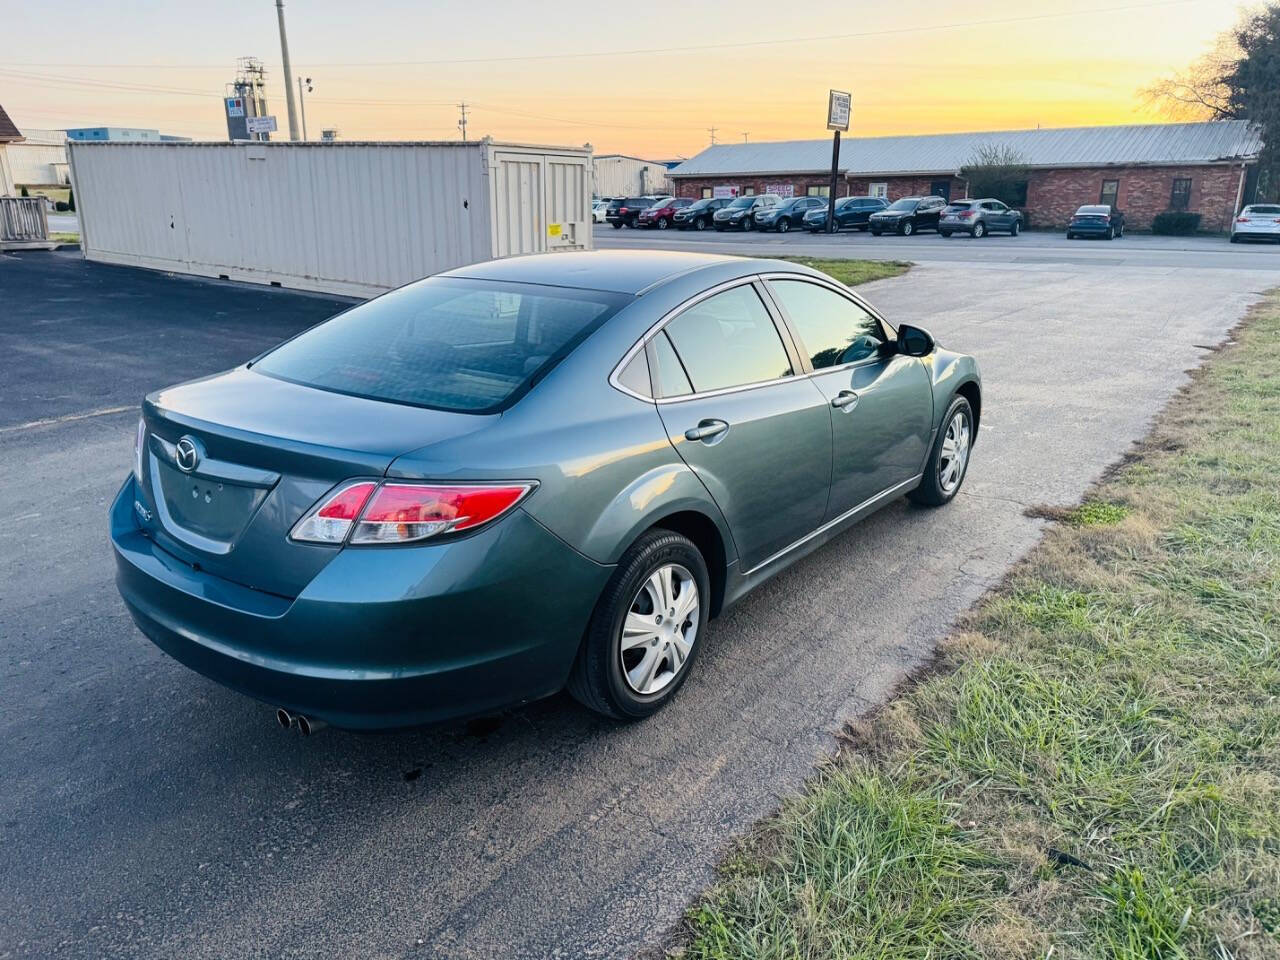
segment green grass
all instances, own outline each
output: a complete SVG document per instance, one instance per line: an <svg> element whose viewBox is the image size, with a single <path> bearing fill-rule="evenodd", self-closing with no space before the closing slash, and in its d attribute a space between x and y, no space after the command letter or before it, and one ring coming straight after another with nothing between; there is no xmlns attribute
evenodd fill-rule
<svg viewBox="0 0 1280 960"><path fill-rule="evenodd" d="M778 257L772 259L779 259L804 265L819 270L846 285L852 286L902 275L910 269L911 263L894 261L878 261L847 259L834 259L803 257Z"/></svg>
<svg viewBox="0 0 1280 960"><path fill-rule="evenodd" d="M79 243L81 238L79 233L75 232L68 232L50 231L50 239L59 243Z"/></svg>
<svg viewBox="0 0 1280 960"><path fill-rule="evenodd" d="M690 960L808 960L812 958L1080 958L1257 960L1280 955L1280 295L1257 307L1231 346L1214 355L1166 410L1141 450L1074 510L1061 511L1043 541L944 643L938 669L848 735L848 745L820 771L808 789L744 840L714 886L691 911L674 952Z"/></svg>

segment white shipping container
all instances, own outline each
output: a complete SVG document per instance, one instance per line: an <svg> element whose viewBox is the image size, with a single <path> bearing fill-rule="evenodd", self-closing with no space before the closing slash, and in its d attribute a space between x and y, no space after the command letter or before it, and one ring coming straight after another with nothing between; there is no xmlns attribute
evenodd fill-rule
<svg viewBox="0 0 1280 960"><path fill-rule="evenodd" d="M90 260L366 297L453 267L498 257L547 251L591 249L591 152L585 149L502 144L487 140L468 142L70 143L69 150L84 256Z"/></svg>

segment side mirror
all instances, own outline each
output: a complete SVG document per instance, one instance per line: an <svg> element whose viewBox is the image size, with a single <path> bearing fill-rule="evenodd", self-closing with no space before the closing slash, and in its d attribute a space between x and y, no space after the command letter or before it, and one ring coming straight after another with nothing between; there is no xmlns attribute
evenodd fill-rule
<svg viewBox="0 0 1280 960"><path fill-rule="evenodd" d="M936 344L932 336L926 330L906 324L898 326L898 352L907 356L922 357L926 356L933 352Z"/></svg>

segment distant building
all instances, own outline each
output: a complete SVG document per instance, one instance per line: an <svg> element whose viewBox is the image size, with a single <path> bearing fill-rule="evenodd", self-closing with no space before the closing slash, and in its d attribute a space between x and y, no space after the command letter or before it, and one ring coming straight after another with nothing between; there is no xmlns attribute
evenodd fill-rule
<svg viewBox="0 0 1280 960"><path fill-rule="evenodd" d="M624 155L596 155L593 159L594 193L598 197L621 197L665 193L670 191L667 164L662 161L650 160Z"/></svg>
<svg viewBox="0 0 1280 960"><path fill-rule="evenodd" d="M155 129L111 127L70 128L66 131L67 139L80 142L191 142L191 138L164 134Z"/></svg>
<svg viewBox="0 0 1280 960"><path fill-rule="evenodd" d="M9 145L7 152L11 176L16 187L58 187L68 185L70 180L66 150L66 132L61 130L27 128L22 141Z"/></svg>
<svg viewBox="0 0 1280 960"><path fill-rule="evenodd" d="M1252 201L1261 141L1256 127L1239 120L1168 124L1156 124L842 139L837 169L837 195L878 195L893 200L906 196L934 194L950 199L969 195L961 170L982 146L1008 147L1022 158L1028 169L1021 204L1032 226L1062 227L1080 205L1110 203L1125 212L1127 226L1147 228L1155 215L1168 209L1201 213L1203 230L1225 231L1241 204ZM774 193L784 195L827 195L830 181L831 139L714 145L669 171L679 196L688 197Z"/></svg>

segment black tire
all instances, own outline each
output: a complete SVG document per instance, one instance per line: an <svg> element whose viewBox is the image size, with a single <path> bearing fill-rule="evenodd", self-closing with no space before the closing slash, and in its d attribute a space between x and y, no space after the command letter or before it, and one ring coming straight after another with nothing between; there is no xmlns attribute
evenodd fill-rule
<svg viewBox="0 0 1280 960"><path fill-rule="evenodd" d="M1115 232L1114 228L1109 226L1105 235L1105 240L1111 241L1115 239Z"/></svg>
<svg viewBox="0 0 1280 960"><path fill-rule="evenodd" d="M1236 235L1232 235L1229 242L1234 244L1239 242L1240 238Z"/></svg>
<svg viewBox="0 0 1280 960"><path fill-rule="evenodd" d="M882 231L877 229L871 229L870 233L871 232L873 236L878 237L882 236Z"/></svg>
<svg viewBox="0 0 1280 960"><path fill-rule="evenodd" d="M869 224L861 224L857 226L859 230L864 232L869 230Z"/></svg>
<svg viewBox="0 0 1280 960"><path fill-rule="evenodd" d="M568 681L568 692L590 710L620 720L640 720L656 712L672 698L688 676L706 638L706 629L711 598L709 576L704 558L694 544L685 537L673 531L656 528L645 533L624 553L598 601ZM678 563L691 573L698 589L699 602L697 631L688 656L676 676L659 691L647 696L636 693L624 678L620 644L622 624L647 579L655 570L668 563Z"/></svg>
<svg viewBox="0 0 1280 960"><path fill-rule="evenodd" d="M1117 229L1116 234L1117 239L1123 238L1124 234L1124 227L1122 223Z"/></svg>
<svg viewBox="0 0 1280 960"><path fill-rule="evenodd" d="M1014 237L1018 236L1020 232L1020 222L1016 220L1012 224L1010 231L1010 235Z"/></svg>
<svg viewBox="0 0 1280 960"><path fill-rule="evenodd" d="M621 229L624 224L620 220L616 220L612 222L612 226L616 229Z"/></svg>
<svg viewBox="0 0 1280 960"><path fill-rule="evenodd" d="M908 220L898 227L898 233L903 236L912 236L915 232L915 225L913 221Z"/></svg>
<svg viewBox="0 0 1280 960"><path fill-rule="evenodd" d="M1066 235L1066 240L1072 240L1076 239L1075 235L1071 232L1068 231Z"/></svg>
<svg viewBox="0 0 1280 960"><path fill-rule="evenodd" d="M919 486L907 495L910 500L916 504L935 507L944 505L952 500L962 488L970 459L966 460L958 481L953 489L948 493L942 489L939 474L939 461L947 427L958 411L963 411L969 426L971 452L974 440L973 419L972 408L965 397L957 395L952 400L942 420L940 428L924 470L924 475Z"/></svg>
<svg viewBox="0 0 1280 960"><path fill-rule="evenodd" d="M948 230L940 230L939 232L942 237L946 238L950 238L952 235L952 231Z"/></svg>
<svg viewBox="0 0 1280 960"><path fill-rule="evenodd" d="M755 226L754 219L750 216L745 216L741 222L741 229L745 232L753 230Z"/></svg>
<svg viewBox="0 0 1280 960"><path fill-rule="evenodd" d="M780 218L776 226L777 233L785 233L789 231L791 225L788 218Z"/></svg>
<svg viewBox="0 0 1280 960"><path fill-rule="evenodd" d="M670 226L669 221L665 218L660 218L656 223L657 228L660 230L665 230Z"/></svg>
<svg viewBox="0 0 1280 960"><path fill-rule="evenodd" d="M972 232L972 236L976 239L981 239L987 235L987 230L985 224L981 220L974 225Z"/></svg>
<svg viewBox="0 0 1280 960"><path fill-rule="evenodd" d="M715 224L713 229L717 232L723 232L725 228L719 224Z"/></svg>
<svg viewBox="0 0 1280 960"><path fill-rule="evenodd" d="M695 219L694 224L695 229L699 231L704 231L708 225L706 218L700 217Z"/></svg>

